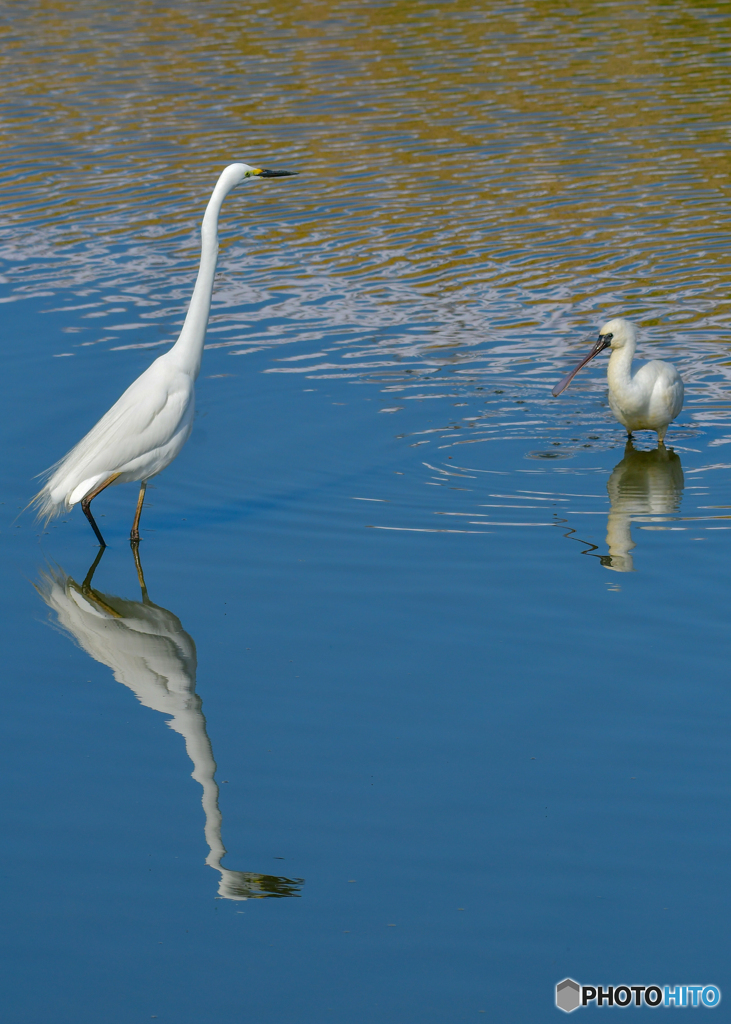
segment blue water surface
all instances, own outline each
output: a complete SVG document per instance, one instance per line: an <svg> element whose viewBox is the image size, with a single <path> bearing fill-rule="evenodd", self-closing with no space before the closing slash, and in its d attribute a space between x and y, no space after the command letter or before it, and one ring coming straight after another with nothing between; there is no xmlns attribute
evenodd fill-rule
<svg viewBox="0 0 731 1024"><path fill-rule="evenodd" d="M88 36L73 35L75 13L29 4L10 16L5 71L21 84L8 113L18 144L4 159L2 428L4 441L0 528L5 669L0 770L4 1016L14 1024L143 1022L292 1024L555 1020L554 985L568 975L583 984L717 984L728 998L729 721L727 592L731 553L726 228L714 154L698 157L692 132L712 129L728 88L718 41L729 33L722 4L690 35L678 5L647 5L633 23L628 4L612 3L610 43L637 43L638 79L653 113L612 134L604 163L582 135L606 116L587 99L593 88L620 117L641 86L620 76L593 79L603 55L588 5L571 13L518 3L481 12L465 4L388 6L238 9L216 1L204 26L190 4L162 19L156 5L96 4ZM195 276L198 221L212 182L250 129L253 154L303 173L229 199L222 216L222 255L192 437L178 460L148 488L140 550L143 592L128 539L136 488L109 489L93 505L109 546L85 585L97 543L78 508L44 528L22 511L38 485L32 478L66 451L177 333ZM643 355L671 358L687 380L687 403L662 452L648 433L630 448L608 409L600 360L558 401L549 392L609 314L626 314L642 326ZM671 53L690 78L668 82L649 73ZM571 24L591 61L572 71ZM547 148L572 114L577 127L563 147ZM622 147L633 130L657 156ZM475 101L489 85L490 107L480 121ZM695 107L688 80L717 110ZM243 85L269 68L253 98ZM587 89L570 100L571 74ZM672 253L690 273L669 270Z"/></svg>

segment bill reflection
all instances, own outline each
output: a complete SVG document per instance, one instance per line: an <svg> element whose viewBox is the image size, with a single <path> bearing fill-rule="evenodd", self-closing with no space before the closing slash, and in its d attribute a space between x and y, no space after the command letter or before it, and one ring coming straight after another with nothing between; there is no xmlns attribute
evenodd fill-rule
<svg viewBox="0 0 731 1024"><path fill-rule="evenodd" d="M626 446L624 456L614 469L606 485L611 505L608 515L606 540L609 552L600 559L605 568L620 572L635 571L632 552L636 545L632 538L631 529L632 522L642 523L644 529L666 529L661 524L678 512L683 493L684 481L681 460L677 453L661 444L653 451L637 451L630 440Z"/></svg>
<svg viewBox="0 0 731 1024"><path fill-rule="evenodd" d="M227 869L220 864L226 852L222 839L222 816L219 806L219 788L215 780L216 766L199 695L195 692L197 659L194 642L173 613L155 604L149 599L137 550L133 549L140 583L142 600L134 601L103 593L92 587L93 575L104 552L100 550L83 583L79 584L58 566L41 573L36 589L48 606L55 612L59 624L93 659L110 667L116 680L133 691L142 705L170 716L167 724L184 738L187 753L193 764L192 776L202 787L202 804L205 816L205 838L210 850L205 862L220 873L219 896L234 900L257 898L298 896L303 880Z"/></svg>

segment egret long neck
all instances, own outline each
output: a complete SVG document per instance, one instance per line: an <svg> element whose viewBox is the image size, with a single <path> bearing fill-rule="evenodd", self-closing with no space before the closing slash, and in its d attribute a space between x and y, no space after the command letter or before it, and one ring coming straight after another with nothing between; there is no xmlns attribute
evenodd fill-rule
<svg viewBox="0 0 731 1024"><path fill-rule="evenodd" d="M225 172L219 179L206 208L201 229L201 259L195 287L181 333L170 354L178 365L195 379L199 373L203 348L209 316L218 252L218 220L223 201L235 183L226 179Z"/></svg>

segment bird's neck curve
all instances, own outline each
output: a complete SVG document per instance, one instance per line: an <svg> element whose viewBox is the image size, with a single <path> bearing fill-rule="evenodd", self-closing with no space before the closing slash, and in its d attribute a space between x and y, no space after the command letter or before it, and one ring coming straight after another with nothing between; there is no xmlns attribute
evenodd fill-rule
<svg viewBox="0 0 731 1024"><path fill-rule="evenodd" d="M630 384L632 377L631 371L636 345L634 340L628 340L625 345L620 348L612 350L608 366L607 374L610 384Z"/></svg>
<svg viewBox="0 0 731 1024"><path fill-rule="evenodd" d="M198 274L188 310L180 336L168 355L181 369L195 379L199 372L209 315L218 254L218 220L223 201L238 181L224 171L218 180L206 208L201 227L201 256Z"/></svg>

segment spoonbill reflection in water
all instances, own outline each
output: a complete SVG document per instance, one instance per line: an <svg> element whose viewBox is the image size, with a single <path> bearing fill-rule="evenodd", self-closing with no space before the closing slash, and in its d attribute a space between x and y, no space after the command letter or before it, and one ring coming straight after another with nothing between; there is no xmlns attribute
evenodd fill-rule
<svg viewBox="0 0 731 1024"><path fill-rule="evenodd" d="M168 466L178 455L192 430L194 407L194 384L199 372L209 315L218 253L218 220L223 200L241 182L253 179L289 176L295 172L266 170L235 162L226 167L220 175L206 208L201 229L201 255L199 269L189 308L179 337L173 347L155 360L127 389L118 400L85 436L57 463L48 470L48 481L30 503L36 507L39 518L46 522L70 509L79 502L102 547L105 542L91 512L90 502L109 485L140 481L140 490L130 540L139 541L139 524L147 482Z"/></svg>
<svg viewBox="0 0 731 1024"><path fill-rule="evenodd" d="M617 420L624 425L630 438L635 430L656 430L660 443L664 439L668 426L679 414L683 406L684 387L678 371L672 364L656 359L643 365L632 375L632 364L637 342L637 328L626 319L616 318L604 324L592 349L564 379L553 388L552 394L557 397L566 389L578 371L605 348L612 347L607 371L609 404Z"/></svg>
<svg viewBox="0 0 731 1024"><path fill-rule="evenodd" d="M606 542L610 553L601 557L601 564L609 569L620 572L634 572L632 551L636 546L631 534L631 522L640 522L644 529L665 529L659 524L678 512L684 488L684 479L681 461L677 453L661 444L653 451L637 451L628 440L623 458L614 469L606 484L611 506L608 514Z"/></svg>
<svg viewBox="0 0 731 1024"><path fill-rule="evenodd" d="M187 752L193 764L192 776L202 787L202 804L205 816L205 838L210 850L205 862L220 873L219 895L232 900L256 898L298 896L303 880L227 869L220 864L226 852L222 839L222 817L219 807L219 789L215 779L216 766L203 712L201 699L195 691L197 662L194 642L173 613L151 602L147 594L138 552L133 548L142 592L142 601L133 601L102 593L92 587L92 578L104 550L100 550L83 583L79 584L58 567L42 574L36 589L48 606L55 611L59 624L93 659L110 667L116 680L129 688L144 706L171 716L167 724L184 738Z"/></svg>

